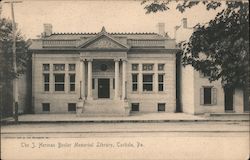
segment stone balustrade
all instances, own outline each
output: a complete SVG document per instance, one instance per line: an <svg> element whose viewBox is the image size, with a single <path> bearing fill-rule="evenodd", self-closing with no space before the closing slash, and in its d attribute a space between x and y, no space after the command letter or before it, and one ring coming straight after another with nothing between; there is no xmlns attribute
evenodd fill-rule
<svg viewBox="0 0 250 160"><path fill-rule="evenodd" d="M43 40L42 43L43 47L46 47L44 48L49 47L76 47L77 43L77 40Z"/></svg>

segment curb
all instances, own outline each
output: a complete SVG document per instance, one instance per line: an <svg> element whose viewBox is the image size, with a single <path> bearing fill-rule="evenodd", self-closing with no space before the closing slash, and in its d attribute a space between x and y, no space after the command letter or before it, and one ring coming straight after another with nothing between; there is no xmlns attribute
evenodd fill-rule
<svg viewBox="0 0 250 160"><path fill-rule="evenodd" d="M49 121L19 121L17 124L34 124L45 123L49 124L58 123L172 123L170 122L176 123L180 122L184 123L195 122L249 122L249 120L211 120L206 119L202 120L82 120L74 121L76 120L70 121L65 120ZM7 125L16 124L15 122L13 121L1 121L1 125Z"/></svg>

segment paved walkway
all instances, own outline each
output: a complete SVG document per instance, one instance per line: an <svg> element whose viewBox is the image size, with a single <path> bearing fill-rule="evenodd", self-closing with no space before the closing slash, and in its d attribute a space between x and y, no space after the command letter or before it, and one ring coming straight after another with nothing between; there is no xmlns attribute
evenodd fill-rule
<svg viewBox="0 0 250 160"><path fill-rule="evenodd" d="M185 121L189 122L200 121L230 121L249 120L246 115L244 116L215 116L213 117L205 115L194 115L183 113L137 113L129 116L119 117L111 117L113 116L107 117L100 116L98 117L90 117L78 116L75 114L30 114L20 115L19 118L19 122L23 123L27 123L54 122L170 122L168 121L174 122ZM13 118L8 118L3 120L6 121L10 122L14 121Z"/></svg>
<svg viewBox="0 0 250 160"><path fill-rule="evenodd" d="M184 113L147 113L141 114L143 113L133 114L129 116L121 116L117 117L113 116L107 117L109 116L99 116L95 117L87 116L86 117L82 116L78 116L75 114L30 114L20 115L19 117L19 121L22 122L58 122L73 121L77 122L86 121L88 122L93 121L101 121L99 122L108 121L164 121L162 120L167 121L169 120L174 121L184 121L189 120L193 121L198 120L205 120L208 118L204 116L197 116ZM11 117L9 120L13 120Z"/></svg>

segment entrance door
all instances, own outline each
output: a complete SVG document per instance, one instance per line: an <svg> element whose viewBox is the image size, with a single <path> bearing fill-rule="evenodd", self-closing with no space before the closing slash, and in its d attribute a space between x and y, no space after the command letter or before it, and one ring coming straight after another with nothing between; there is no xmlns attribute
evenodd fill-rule
<svg viewBox="0 0 250 160"><path fill-rule="evenodd" d="M233 100L234 96L233 98L234 92L234 90L232 89L224 89L225 95L224 93L225 97L225 100L224 98L225 102L225 111L228 112L232 112L234 109L233 105L234 101Z"/></svg>
<svg viewBox="0 0 250 160"><path fill-rule="evenodd" d="M243 93L244 97L243 96L244 104L244 112L250 112L250 100L249 91L247 90L250 90L250 86L249 85L249 89L244 89Z"/></svg>
<svg viewBox="0 0 250 160"><path fill-rule="evenodd" d="M108 79L98 79L98 98L110 98L110 80Z"/></svg>

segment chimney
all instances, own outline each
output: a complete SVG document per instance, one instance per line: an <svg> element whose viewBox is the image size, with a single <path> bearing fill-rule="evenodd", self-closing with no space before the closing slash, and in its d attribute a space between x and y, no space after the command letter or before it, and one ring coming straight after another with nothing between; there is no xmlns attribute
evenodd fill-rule
<svg viewBox="0 0 250 160"><path fill-rule="evenodd" d="M165 36L165 23L158 23L157 28L158 26L158 34L163 35L161 36Z"/></svg>
<svg viewBox="0 0 250 160"><path fill-rule="evenodd" d="M43 36L46 37L51 35L52 33L52 24L44 24L44 29Z"/></svg>
<svg viewBox="0 0 250 160"><path fill-rule="evenodd" d="M187 28L187 18L184 18L180 21L182 22L182 26L183 28Z"/></svg>

